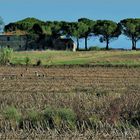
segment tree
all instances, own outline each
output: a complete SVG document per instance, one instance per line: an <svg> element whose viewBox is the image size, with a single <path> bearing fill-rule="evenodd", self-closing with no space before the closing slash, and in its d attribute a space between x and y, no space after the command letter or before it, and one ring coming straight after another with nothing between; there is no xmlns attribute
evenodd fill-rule
<svg viewBox="0 0 140 140"><path fill-rule="evenodd" d="M35 23L31 29L30 32L34 34L39 34L37 35L43 34L43 32L42 28L39 24Z"/></svg>
<svg viewBox="0 0 140 140"><path fill-rule="evenodd" d="M27 44L25 50L27 50L28 44L30 46L34 46L34 47L34 49L46 49L44 48L45 34L43 32L41 25L37 23L36 22L30 30L29 29L27 36L26 34L27 43L26 41ZM36 46L37 44L37 47L35 47Z"/></svg>
<svg viewBox="0 0 140 140"><path fill-rule="evenodd" d="M0 32L3 28L4 23L2 18L0 16Z"/></svg>
<svg viewBox="0 0 140 140"><path fill-rule="evenodd" d="M75 37L77 41L77 50L79 50L79 40L80 38L84 38L85 37L85 33L88 31L88 27L85 23L81 22L73 22L69 23L65 23L65 25L63 25L62 29L64 34L68 36ZM86 47L85 47L87 51L87 49L87 45L85 45Z"/></svg>
<svg viewBox="0 0 140 140"><path fill-rule="evenodd" d="M4 30L6 32L10 32L18 30L17 29L17 25L14 23L10 23L7 25L5 25Z"/></svg>
<svg viewBox="0 0 140 140"><path fill-rule="evenodd" d="M30 31L35 24L37 24L41 26L42 28L42 26L46 26L46 23L40 20L33 18L25 18L27 19L23 19L23 20L12 23L9 23L9 24L5 26L4 30L7 32L8 31L13 31L20 30L28 32L30 32Z"/></svg>
<svg viewBox="0 0 140 140"><path fill-rule="evenodd" d="M67 37L72 37L76 38L77 42L77 50L79 50L79 38L81 37L82 31L80 27L81 27L81 23L75 22L68 22L63 21L59 22L59 27L58 25L57 27L55 23L55 27L54 29L56 30L51 30L56 32L53 32L53 36L55 35L55 36L65 35ZM58 33L56 35L54 33Z"/></svg>
<svg viewBox="0 0 140 140"><path fill-rule="evenodd" d="M98 20L95 25L93 29L93 32L95 35L100 37L100 42L106 42L106 50L110 49L109 48L109 45L110 41L115 40L113 39L118 38L121 33L121 31L119 26L120 25L115 22L108 20Z"/></svg>
<svg viewBox="0 0 140 140"><path fill-rule="evenodd" d="M87 50L87 40L91 32L91 30L93 27L93 23L94 23L93 21L88 19L82 18L83 19L79 19L78 22L62 22L61 27L62 34L73 37L75 37L77 41L77 50L79 50L79 39L81 38L85 38L85 50Z"/></svg>
<svg viewBox="0 0 140 140"><path fill-rule="evenodd" d="M52 34L55 35L59 34L62 28L62 23L58 22L59 21L54 21L51 26Z"/></svg>
<svg viewBox="0 0 140 140"><path fill-rule="evenodd" d="M80 29L79 26L80 26L78 22L73 22L72 24L71 33L72 31L72 36L76 38L77 44L77 49L78 51L80 47L79 44L79 39L81 35Z"/></svg>
<svg viewBox="0 0 140 140"><path fill-rule="evenodd" d="M65 23L65 25L63 25L63 26L62 30L63 28L63 33L68 36L70 36L76 38L77 42L77 50L79 50L79 39L81 35L80 36L80 32L79 27L80 27L78 22L72 22L70 23Z"/></svg>
<svg viewBox="0 0 140 140"><path fill-rule="evenodd" d="M140 19L135 19L129 18L131 19L125 19L120 21L120 23L121 29L123 34L129 38L132 42L132 50L136 50L137 47L136 46L137 41L139 41L140 39Z"/></svg>
<svg viewBox="0 0 140 140"><path fill-rule="evenodd" d="M80 25L81 35L82 38L85 38L85 50L89 49L86 47L88 46L87 43L88 37L91 36L91 33L94 26L95 22L89 19L85 18L78 19L78 22L83 24L78 24Z"/></svg>

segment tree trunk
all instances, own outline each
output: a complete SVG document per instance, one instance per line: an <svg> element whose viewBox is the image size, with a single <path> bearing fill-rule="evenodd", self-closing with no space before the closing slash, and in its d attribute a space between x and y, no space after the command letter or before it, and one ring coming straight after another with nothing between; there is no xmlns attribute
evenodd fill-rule
<svg viewBox="0 0 140 140"><path fill-rule="evenodd" d="M110 49L109 48L109 39L107 39L106 42L106 50Z"/></svg>
<svg viewBox="0 0 140 140"><path fill-rule="evenodd" d="M132 50L136 50L136 42L133 38L132 41Z"/></svg>
<svg viewBox="0 0 140 140"><path fill-rule="evenodd" d="M79 38L77 38L77 50L79 50Z"/></svg>
<svg viewBox="0 0 140 140"><path fill-rule="evenodd" d="M138 44L136 44L137 42L135 39L134 43L135 47L135 51L137 49L136 45Z"/></svg>
<svg viewBox="0 0 140 140"><path fill-rule="evenodd" d="M87 45L87 37L85 37L85 50L87 51L88 50Z"/></svg>

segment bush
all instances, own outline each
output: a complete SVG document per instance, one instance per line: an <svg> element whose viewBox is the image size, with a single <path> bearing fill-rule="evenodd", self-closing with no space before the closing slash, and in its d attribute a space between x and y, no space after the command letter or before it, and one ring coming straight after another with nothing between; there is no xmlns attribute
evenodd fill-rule
<svg viewBox="0 0 140 140"><path fill-rule="evenodd" d="M58 110L58 115L61 120L61 124L63 121L65 125L66 124L70 129L73 129L75 127L76 119L76 115L73 110L66 108L61 108L59 109Z"/></svg>
<svg viewBox="0 0 140 140"><path fill-rule="evenodd" d="M41 120L41 114L37 112L32 110L32 111L29 112L27 117L28 117L29 120L33 122L36 122Z"/></svg>
<svg viewBox="0 0 140 140"><path fill-rule="evenodd" d="M0 51L0 64L5 65L11 61L12 57L13 49L9 48L5 47L7 48L1 48Z"/></svg>
<svg viewBox="0 0 140 140"><path fill-rule="evenodd" d="M62 127L62 123L66 124L69 128L73 128L75 124L76 120L76 116L74 112L73 111L73 110L65 108L59 108L59 109L48 107L49 108L45 109L44 114L44 119L48 122L49 122L50 127L56 127L54 126L61 127Z"/></svg>
<svg viewBox="0 0 140 140"><path fill-rule="evenodd" d="M29 112L28 111L27 118L23 119L23 121L31 122L28 124L30 124L30 128L37 128L39 123L40 122L41 122L43 118L42 119L42 114L36 111L32 110Z"/></svg>
<svg viewBox="0 0 140 140"><path fill-rule="evenodd" d="M40 113L34 110L30 110L30 111L26 113L28 114L24 116L20 119L19 126L20 129L35 129L39 127L40 127L40 125L43 120L43 115Z"/></svg>
<svg viewBox="0 0 140 140"><path fill-rule="evenodd" d="M58 110L58 114L61 118L63 121L70 122L75 122L76 118L76 116L74 112L73 111L73 110L65 108L61 108L59 109Z"/></svg>
<svg viewBox="0 0 140 140"><path fill-rule="evenodd" d="M3 116L7 121L8 119L9 125L9 129L12 130L10 129L15 130L16 130L16 129L18 126L20 122L21 118L20 114L19 113L15 107L7 107L3 112Z"/></svg>
<svg viewBox="0 0 140 140"><path fill-rule="evenodd" d="M103 49L97 46L92 46L94 47L90 47L89 50L92 51L98 51Z"/></svg>
<svg viewBox="0 0 140 140"><path fill-rule="evenodd" d="M54 118L55 118L57 114L55 109L51 107L47 107L44 111L43 117L44 115L44 121L48 123L50 128L54 128L55 123L54 122Z"/></svg>
<svg viewBox="0 0 140 140"><path fill-rule="evenodd" d="M40 66L42 64L41 60L37 60L36 65L36 66Z"/></svg>
<svg viewBox="0 0 140 140"><path fill-rule="evenodd" d="M44 116L46 120L49 120L53 118L56 114L56 110L53 108L49 107L45 109L44 112Z"/></svg>
<svg viewBox="0 0 140 140"><path fill-rule="evenodd" d="M3 112L3 114L5 118L5 119L10 120L14 120L18 122L20 119L20 115L15 107L7 107Z"/></svg>
<svg viewBox="0 0 140 140"><path fill-rule="evenodd" d="M106 49L107 48L102 48L97 46L93 46L89 48L89 51L102 51L100 50L105 51ZM110 50L112 50L112 48L107 49Z"/></svg>
<svg viewBox="0 0 140 140"><path fill-rule="evenodd" d="M31 61L29 57L26 57L25 60L25 64L28 65L29 65Z"/></svg>

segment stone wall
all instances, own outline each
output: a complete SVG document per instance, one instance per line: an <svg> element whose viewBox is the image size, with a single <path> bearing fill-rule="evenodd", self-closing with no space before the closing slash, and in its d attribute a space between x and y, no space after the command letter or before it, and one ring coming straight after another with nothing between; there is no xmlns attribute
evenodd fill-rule
<svg viewBox="0 0 140 140"><path fill-rule="evenodd" d="M22 35L19 36L15 35L0 35L0 46L2 47L6 47L13 48L15 50L24 50L26 45L26 36Z"/></svg>

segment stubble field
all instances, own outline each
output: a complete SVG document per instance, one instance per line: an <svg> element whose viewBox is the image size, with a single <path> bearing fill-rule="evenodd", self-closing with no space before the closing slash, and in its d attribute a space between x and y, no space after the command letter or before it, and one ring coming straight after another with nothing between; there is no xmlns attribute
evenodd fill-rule
<svg viewBox="0 0 140 140"><path fill-rule="evenodd" d="M0 138L10 139L21 138L30 139L34 138L39 139L39 138L58 139L89 139L128 138L133 138L138 139L140 130L140 110L139 112L140 104L140 68L116 67L84 67L76 66L70 67L66 66L45 68L46 67L7 67L0 67ZM56 109L69 109L75 114L74 120L72 125L67 124L67 118L53 116L49 122L47 127L44 126L44 119L40 118L37 114L43 114L45 109L50 108ZM11 112L6 108L14 108L16 111ZM17 115L19 119L15 120ZM64 120L66 125L62 124ZM53 127L49 126L53 123ZM29 116L28 114L34 112Z"/></svg>

